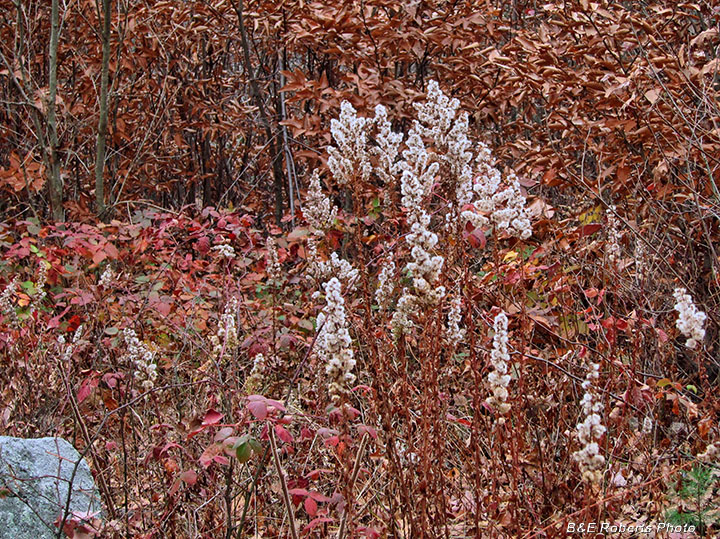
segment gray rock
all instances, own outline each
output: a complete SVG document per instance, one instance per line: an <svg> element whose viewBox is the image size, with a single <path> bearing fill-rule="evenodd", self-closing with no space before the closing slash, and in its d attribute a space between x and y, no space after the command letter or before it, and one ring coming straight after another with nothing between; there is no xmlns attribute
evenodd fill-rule
<svg viewBox="0 0 720 539"><path fill-rule="evenodd" d="M70 514L100 513L101 509L100 498L89 467L70 443L60 438L25 439L0 436L0 539L49 539L57 536L56 519L61 518L65 511L70 483L72 478L71 502L69 508ZM73 472L78 462L74 477Z"/></svg>

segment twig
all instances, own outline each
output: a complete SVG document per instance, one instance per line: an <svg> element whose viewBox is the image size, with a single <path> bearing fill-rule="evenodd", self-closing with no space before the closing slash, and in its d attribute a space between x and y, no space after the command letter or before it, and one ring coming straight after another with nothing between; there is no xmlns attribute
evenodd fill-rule
<svg viewBox="0 0 720 539"><path fill-rule="evenodd" d="M298 537L295 520L289 493L284 473L281 466L276 443L273 424L268 423L268 430L270 442L270 445L275 465L280 481L282 489L284 502L288 514L291 533L293 539L298 539Z"/></svg>
<svg viewBox="0 0 720 539"><path fill-rule="evenodd" d="M366 432L361 441L356 457L348 489L349 492L351 492L359 474L361 460L365 450L369 436ZM346 503L342 513L337 539L344 539L349 511L347 510L347 506L350 500L346 500Z"/></svg>

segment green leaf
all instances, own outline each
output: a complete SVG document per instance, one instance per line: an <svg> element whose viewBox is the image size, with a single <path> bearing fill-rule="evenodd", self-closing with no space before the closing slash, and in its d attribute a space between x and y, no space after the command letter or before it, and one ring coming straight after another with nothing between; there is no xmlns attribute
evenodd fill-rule
<svg viewBox="0 0 720 539"><path fill-rule="evenodd" d="M33 244L30 244L29 248L31 252L37 254L39 251L38 247Z"/></svg>
<svg viewBox="0 0 720 539"><path fill-rule="evenodd" d="M252 449L256 454L260 454L262 451L262 446L258 440L254 438L249 438L248 443Z"/></svg>
<svg viewBox="0 0 720 539"><path fill-rule="evenodd" d="M104 330L104 332L105 334L110 335L116 335L119 333L119 329L116 327L109 327Z"/></svg>
<svg viewBox="0 0 720 539"><path fill-rule="evenodd" d="M240 463L244 463L251 459L252 453L252 449L249 442L246 442L239 445L236 449L236 457Z"/></svg>
<svg viewBox="0 0 720 539"><path fill-rule="evenodd" d="M657 381L656 386L657 387L662 388L667 386L671 384L672 382L671 380L667 378L663 378L663 379Z"/></svg>
<svg viewBox="0 0 720 539"><path fill-rule="evenodd" d="M692 391L696 396L698 393L698 391L696 386L692 385L687 385L686 388L687 390Z"/></svg>
<svg viewBox="0 0 720 539"><path fill-rule="evenodd" d="M34 235L38 235L40 233L41 229L39 225L39 220L33 217L31 217L27 219L28 224L27 226L27 230L30 234Z"/></svg>

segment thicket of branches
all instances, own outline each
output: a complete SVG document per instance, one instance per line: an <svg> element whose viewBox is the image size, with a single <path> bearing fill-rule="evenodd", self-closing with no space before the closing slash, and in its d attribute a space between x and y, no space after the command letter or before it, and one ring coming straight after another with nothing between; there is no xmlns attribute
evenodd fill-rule
<svg viewBox="0 0 720 539"><path fill-rule="evenodd" d="M70 439L91 461L107 511L102 536L274 537L307 536L427 537L558 536L573 522L660 522L669 513L706 516L698 531L713 534L712 495L688 503L672 494L686 471L702 465L717 474L719 354L718 341L719 168L720 12L710 5L672 2L358 2L331 6L321 2L18 2L0 2L0 184L2 208L0 286L0 433L21 436L56 434Z"/></svg>

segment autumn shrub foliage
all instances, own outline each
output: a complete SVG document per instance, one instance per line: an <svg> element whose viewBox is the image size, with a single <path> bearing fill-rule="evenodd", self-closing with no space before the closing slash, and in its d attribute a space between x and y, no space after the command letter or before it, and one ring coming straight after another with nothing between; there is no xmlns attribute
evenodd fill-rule
<svg viewBox="0 0 720 539"><path fill-rule="evenodd" d="M0 433L17 436L60 435L72 441L91 463L107 512L84 525L86 533L107 537L563 537L570 522L648 523L694 511L675 496L692 469L716 474L720 444L718 334L718 107L718 9L689 3L530 2L442 3L356 3L256 2L112 3L110 120L106 163L107 211L94 217L87 163L94 154L97 96L92 96L102 45L82 4L64 6L59 49L56 158L60 160L68 222L47 221L47 51L37 38L48 26L43 5L13 3L0 23L0 81L8 105L1 110L0 181L6 218L0 226Z"/></svg>
<svg viewBox="0 0 720 539"><path fill-rule="evenodd" d="M537 196L530 198L513 170L501 171L488 146L471 135L466 112L432 80L407 134L395 130L382 104L365 116L344 102L330 126L328 172L313 171L301 223L288 234L273 226L266 241L252 215L209 209L192 218L185 212L137 211L128 222L113 221L105 225L40 225L31 218L3 229L6 285L2 294L4 381L2 416L5 430L18 436L50 431L72 438L93 464L109 515L91 525L101 534L212 536L347 536L390 537L514 535L522 531L555 536L571 521L606 519L625 524L662 515L664 487L718 437L714 398L706 392L718 375L705 334L706 316L681 289L645 299L662 307L652 317L633 305L639 278L612 232L605 241L589 223L562 239L583 246L589 257L614 260L591 270L574 265L565 247L546 231L555 226L551 204ZM632 288L628 291L607 284L611 277Z"/></svg>

